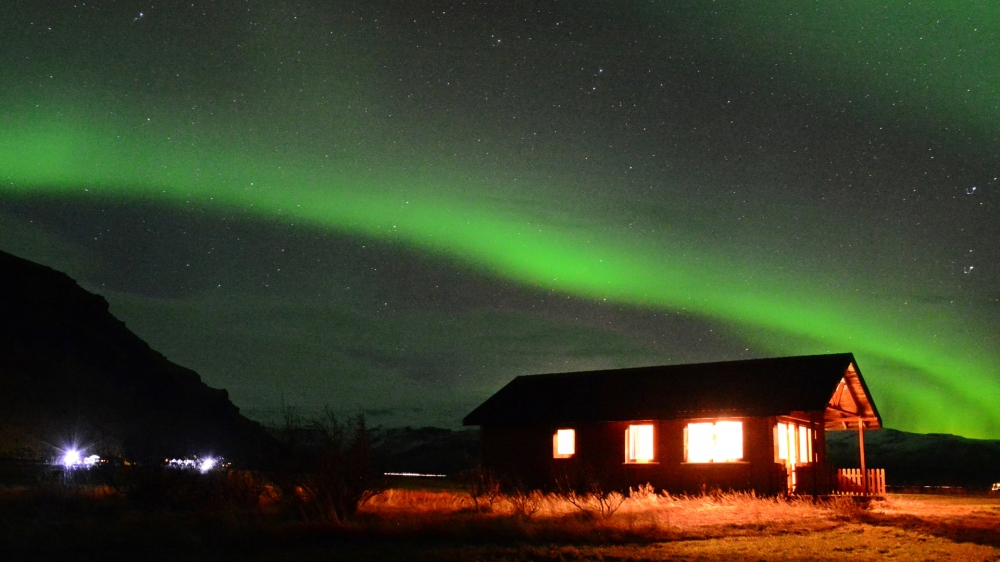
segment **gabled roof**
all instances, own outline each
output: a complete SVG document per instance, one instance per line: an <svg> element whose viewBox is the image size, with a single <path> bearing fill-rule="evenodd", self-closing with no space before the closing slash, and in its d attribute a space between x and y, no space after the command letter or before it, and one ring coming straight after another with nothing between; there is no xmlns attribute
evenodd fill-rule
<svg viewBox="0 0 1000 562"><path fill-rule="evenodd" d="M881 428L881 421L852 353L804 356L537 375L517 377L464 418L463 425L502 426L556 424L730 416L737 417L775 416L799 412L825 412L829 429L846 428L848 422L864 421L868 428Z"/></svg>

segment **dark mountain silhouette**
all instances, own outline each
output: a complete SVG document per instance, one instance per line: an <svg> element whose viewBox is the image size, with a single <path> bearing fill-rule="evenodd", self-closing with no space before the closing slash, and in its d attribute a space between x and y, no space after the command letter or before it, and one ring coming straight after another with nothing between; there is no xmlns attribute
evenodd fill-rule
<svg viewBox="0 0 1000 562"><path fill-rule="evenodd" d="M480 453L480 433L478 429L466 429L455 431L448 429L429 427L418 428L406 427L375 430L373 437L373 452L380 464L388 472L457 475L464 471L471 470L477 466Z"/></svg>
<svg viewBox="0 0 1000 562"><path fill-rule="evenodd" d="M989 488L995 483L1000 482L1000 440L971 439L948 434L918 434L889 429L865 431L866 464L869 468L885 468L887 485L896 486L955 486L972 490ZM827 448L829 460L837 467L859 467L858 437L856 431L827 432Z"/></svg>
<svg viewBox="0 0 1000 562"><path fill-rule="evenodd" d="M228 399L227 391L206 386L195 372L172 363L151 348L111 314L106 299L85 290L66 274L0 251L0 458L44 459L56 456L58 449L73 444L85 446L92 452L135 460L214 454L251 464L259 462L273 451L274 441L258 424L243 417Z"/></svg>

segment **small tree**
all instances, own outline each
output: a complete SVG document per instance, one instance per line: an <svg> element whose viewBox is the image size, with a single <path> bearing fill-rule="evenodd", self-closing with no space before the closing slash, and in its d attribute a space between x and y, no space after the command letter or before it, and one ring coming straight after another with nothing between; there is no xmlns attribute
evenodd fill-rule
<svg viewBox="0 0 1000 562"><path fill-rule="evenodd" d="M328 407L322 416L299 428L286 428L286 435L295 437L290 443L294 458L291 478L284 487L286 493L297 506L303 519L344 522L350 520L364 502L385 489L384 477L375 467L372 459L370 432L362 414L341 423ZM286 422L298 423L300 421L289 418Z"/></svg>
<svg viewBox="0 0 1000 562"><path fill-rule="evenodd" d="M558 482L559 495L588 516L599 515L604 518L610 518L615 514L624 502L626 498L623 494L613 489L606 488L603 483L609 480L608 476L601 477L595 474L590 466L585 466L580 470L575 482L565 477Z"/></svg>
<svg viewBox="0 0 1000 562"><path fill-rule="evenodd" d="M492 471L480 464L474 469L464 474L463 482L474 504L477 511L492 511L494 505L502 495L501 490L502 486L500 480L496 477Z"/></svg>

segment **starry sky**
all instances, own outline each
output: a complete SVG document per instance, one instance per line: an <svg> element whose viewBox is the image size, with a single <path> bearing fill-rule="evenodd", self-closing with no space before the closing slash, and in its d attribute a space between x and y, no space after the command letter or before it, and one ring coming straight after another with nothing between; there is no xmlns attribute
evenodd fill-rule
<svg viewBox="0 0 1000 562"><path fill-rule="evenodd" d="M66 272L110 302L112 312L169 359L194 369L254 418L273 416L284 402L306 413L328 406L341 413L364 412L373 424L458 426L466 413L516 375L827 352L854 352L888 428L1000 439L1000 311L998 189L1000 185L1000 6L990 2L844 4L831 0L757 2L376 0L361 2L225 1L19 2L4 8L0 38L0 248Z"/></svg>

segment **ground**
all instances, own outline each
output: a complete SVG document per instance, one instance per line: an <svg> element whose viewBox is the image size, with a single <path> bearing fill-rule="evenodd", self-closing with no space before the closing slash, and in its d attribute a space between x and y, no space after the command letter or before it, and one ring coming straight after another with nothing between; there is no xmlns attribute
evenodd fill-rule
<svg viewBox="0 0 1000 562"><path fill-rule="evenodd" d="M1000 496L890 495L883 500L860 502L847 498L816 502L809 498L761 498L746 494L721 493L679 498L639 490L623 501L613 497L604 510L591 498L524 495L473 497L460 486L398 483L367 502L352 522L306 521L263 500L253 510L232 499L178 507L140 506L107 488L42 489L0 488L0 559L14 561L64 558L115 560L349 560L725 560L955 560L1000 561Z"/></svg>

